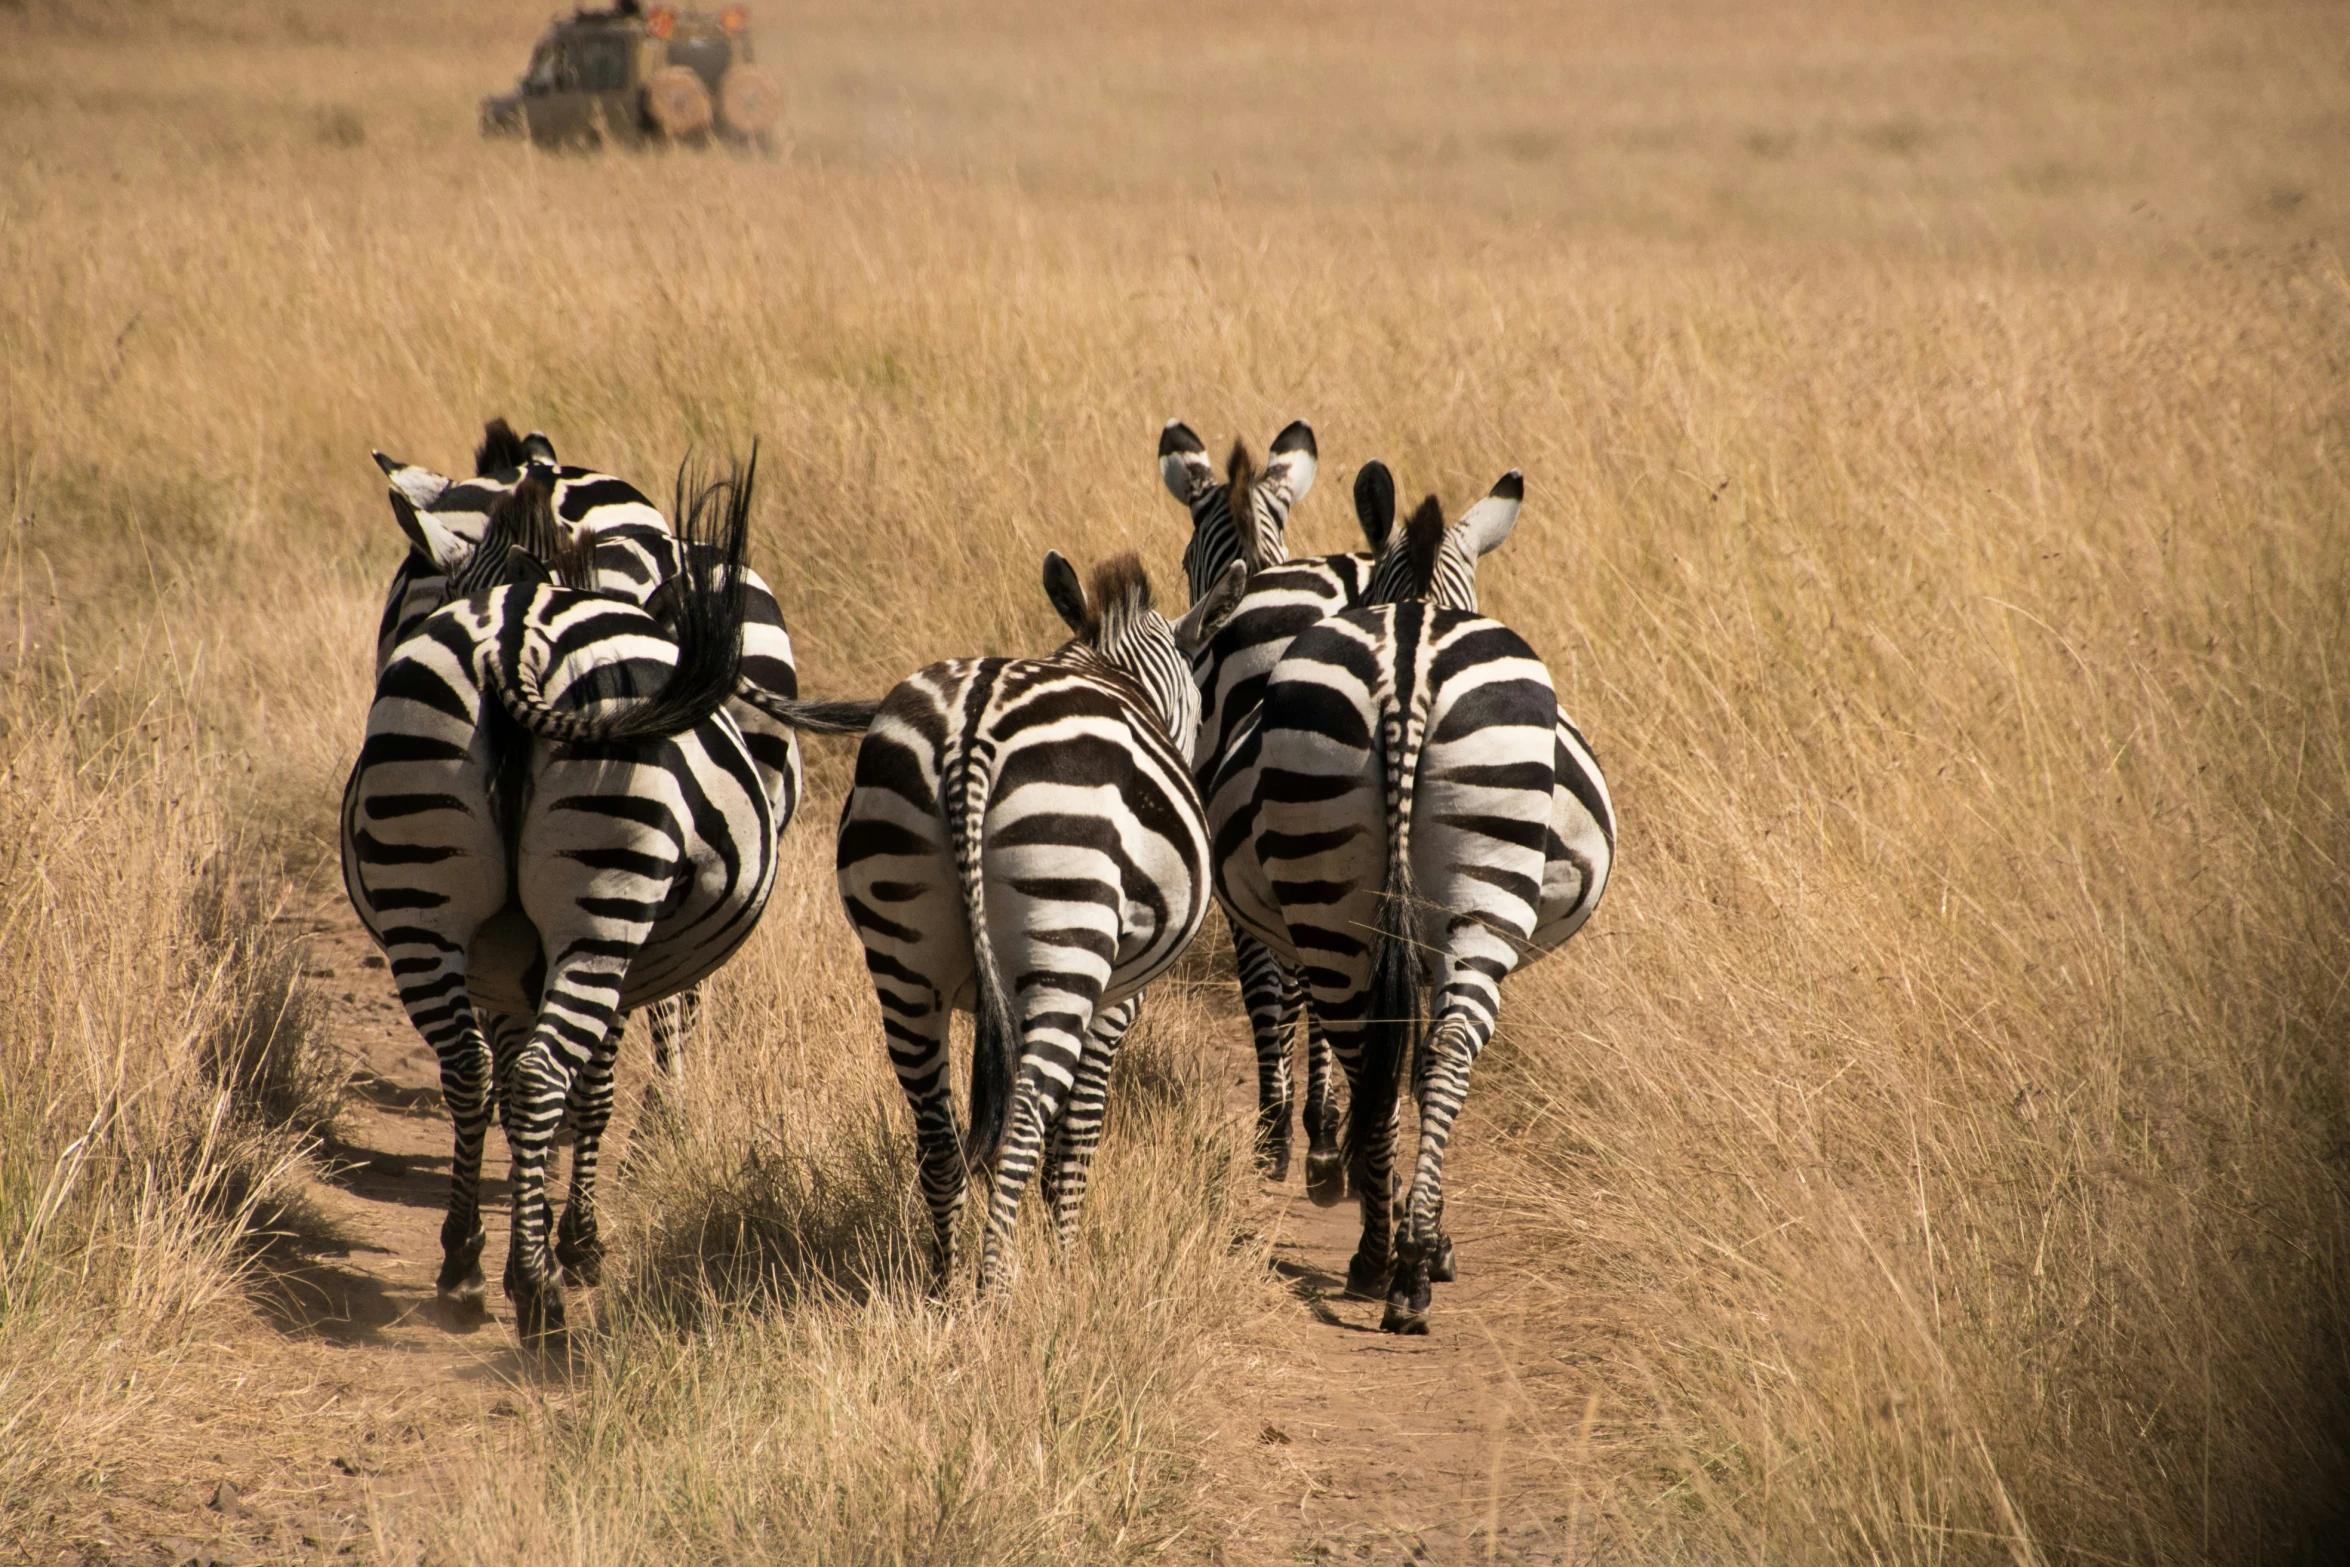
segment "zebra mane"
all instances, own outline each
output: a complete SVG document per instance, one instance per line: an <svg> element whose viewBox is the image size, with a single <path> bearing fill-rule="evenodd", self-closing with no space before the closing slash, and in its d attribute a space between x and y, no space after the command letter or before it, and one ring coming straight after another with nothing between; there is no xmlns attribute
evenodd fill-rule
<svg viewBox="0 0 2350 1567"><path fill-rule="evenodd" d="M451 575L450 590L452 597L464 597L531 576L530 566L516 559L517 554L538 567L540 576L554 572L562 562L566 580L570 580L567 554L552 511L550 486L531 477L499 497L492 507L479 545Z"/></svg>
<svg viewBox="0 0 2350 1567"><path fill-rule="evenodd" d="M1278 561L1277 553L1269 558L1258 517L1255 491L1262 475L1244 440L1236 437L1227 461L1226 508L1238 557L1247 563L1252 573Z"/></svg>
<svg viewBox="0 0 2350 1567"><path fill-rule="evenodd" d="M582 527L575 530L566 538L560 540L549 563L557 580L568 586L579 589L592 589L596 583L596 552L599 541L599 530Z"/></svg>
<svg viewBox="0 0 2350 1567"><path fill-rule="evenodd" d="M1403 541L1403 551L1415 596L1425 594L1433 581L1438 554L1443 544L1447 530L1442 507L1437 496L1432 493L1425 497L1406 523Z"/></svg>
<svg viewBox="0 0 2350 1567"><path fill-rule="evenodd" d="M475 475L480 478L521 469L529 464L530 454L522 437L517 434L505 418L497 416L485 425L483 441L475 452Z"/></svg>
<svg viewBox="0 0 2350 1567"><path fill-rule="evenodd" d="M1428 494L1401 528L1392 532L1372 571L1363 599L1366 604L1396 603L1427 599L1436 585L1440 558L1449 533L1438 497Z"/></svg>
<svg viewBox="0 0 2350 1567"><path fill-rule="evenodd" d="M1096 564L1088 588L1085 622L1079 636L1101 650L1117 645L1129 636L1152 611L1152 592L1146 569L1137 553L1129 551Z"/></svg>

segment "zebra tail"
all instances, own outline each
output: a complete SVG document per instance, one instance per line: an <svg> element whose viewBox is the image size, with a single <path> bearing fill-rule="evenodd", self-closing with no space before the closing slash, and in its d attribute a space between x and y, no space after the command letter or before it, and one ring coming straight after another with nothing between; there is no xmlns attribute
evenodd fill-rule
<svg viewBox="0 0 2350 1567"><path fill-rule="evenodd" d="M969 1105L971 1126L964 1145L966 1168L975 1173L991 1167L1003 1138L1023 1040L994 951L987 921L982 856L983 821L992 784L992 769L972 756L967 747L958 751L942 781L951 851L961 889L974 958L977 998Z"/></svg>
<svg viewBox="0 0 2350 1567"><path fill-rule="evenodd" d="M1348 1165L1356 1169L1374 1137L1383 1134L1401 1090L1404 1064L1421 1033L1422 970L1417 945L1417 897L1411 863L1410 838L1417 767L1426 729L1427 697L1419 681L1411 678L1415 638L1397 637L1397 678L1410 684L1381 703L1380 738L1388 844L1384 888L1373 932L1370 986L1362 1072L1363 1092L1348 1116L1345 1144Z"/></svg>
<svg viewBox="0 0 2350 1567"><path fill-rule="evenodd" d="M755 448L747 468L703 488L694 498L680 530L680 567L670 624L678 659L662 690L649 699L610 716L561 711L547 704L539 672L522 659L531 594L509 592L506 622L488 672L502 704L518 725L540 738L559 743L617 743L662 738L691 729L717 712L735 694L740 682L743 628L748 606L745 559L757 457Z"/></svg>
<svg viewBox="0 0 2350 1567"><path fill-rule="evenodd" d="M804 732L831 735L862 735L870 726L880 706L879 700L805 700L782 697L745 679L739 681L735 696L774 720Z"/></svg>

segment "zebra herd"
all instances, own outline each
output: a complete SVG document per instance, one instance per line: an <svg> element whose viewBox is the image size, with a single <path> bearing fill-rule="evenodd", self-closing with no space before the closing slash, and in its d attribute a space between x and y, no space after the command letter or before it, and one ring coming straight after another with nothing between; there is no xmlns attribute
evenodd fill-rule
<svg viewBox="0 0 2350 1567"><path fill-rule="evenodd" d="M1258 1159L1285 1180L1296 1114L1290 1040L1306 1017L1307 1189L1324 1206L1356 1192L1363 1222L1349 1289L1386 1302L1386 1330L1425 1333L1432 1286L1455 1274L1442 1223L1442 1155L1508 974L1579 929L1605 888L1614 821L1599 770L1527 643L1476 610L1475 564L1510 533L1522 494L1515 471L1450 525L1431 496L1398 528L1392 475L1371 461L1354 486L1367 551L1291 561L1285 522L1313 485L1319 453L1303 421L1278 433L1261 468L1239 442L1220 477L1194 431L1171 421L1157 447L1163 482L1190 510L1189 611L1170 621L1132 554L1080 571L1052 552L1042 585L1073 636L1046 658L952 658L915 673L878 702L803 702L783 616L744 556L757 464L676 490L671 519L623 479L559 463L547 437L491 423L466 481L376 455L410 550L392 579L378 636L375 697L341 809L344 882L414 1025L436 1052L455 1139L439 1296L456 1311L484 1310L480 1164L493 1109L512 1154L511 1242L503 1281L526 1343L562 1342L566 1287L599 1277L595 1174L626 1014L649 1008L658 1073L670 1073L701 982L749 936L774 886L777 844L803 798L799 731L862 736L835 854L840 896L865 952L892 1064L914 1114L921 1190L934 1226L934 1288L952 1280L971 1179L985 1178L980 1293L1001 1287L1019 1201L1037 1173L1064 1239L1074 1231L1122 1036L1217 900L1227 913L1259 1067ZM958 1009L975 1014L967 1127L957 1122L948 1027ZM1394 1163L1407 1053L1421 1136L1399 1215ZM567 1121L575 1137L570 1189L557 1223L547 1188L555 1135Z"/></svg>

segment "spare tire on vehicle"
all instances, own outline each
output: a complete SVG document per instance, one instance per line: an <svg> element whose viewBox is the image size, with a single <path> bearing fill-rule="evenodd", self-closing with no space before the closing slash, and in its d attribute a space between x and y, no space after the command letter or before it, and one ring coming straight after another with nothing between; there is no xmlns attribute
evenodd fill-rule
<svg viewBox="0 0 2350 1567"><path fill-rule="evenodd" d="M688 67L670 66L656 71L647 79L643 90L646 112L657 129L675 140L705 133L712 124L712 101L700 76Z"/></svg>
<svg viewBox="0 0 2350 1567"><path fill-rule="evenodd" d="M731 67L722 76L719 84L718 107L725 129L738 136L756 137L772 129L780 118L782 103L781 89L773 77L756 66L744 64Z"/></svg>

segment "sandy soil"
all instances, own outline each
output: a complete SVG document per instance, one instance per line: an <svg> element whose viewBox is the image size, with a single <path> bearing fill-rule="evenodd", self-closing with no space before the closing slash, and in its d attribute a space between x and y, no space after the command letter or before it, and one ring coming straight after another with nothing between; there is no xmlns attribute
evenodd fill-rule
<svg viewBox="0 0 2350 1567"><path fill-rule="evenodd" d="M487 1430L561 1387L516 1350L510 1307L494 1292L488 1322L448 1319L433 1296L450 1147L433 1058L397 1006L382 960L338 898L297 917L309 940L304 979L328 1005L332 1039L354 1068L341 1125L296 1204L277 1217L255 1281L261 1314L217 1346L219 1370L252 1398L224 1399L216 1419L195 1411L189 1448L115 1488L115 1500L40 1561L219 1563L370 1560L386 1518L432 1484L453 1432ZM1376 1332L1382 1303L1346 1298L1342 1276L1358 1230L1354 1206L1313 1207L1299 1177L1264 1191L1261 1223L1289 1300L1238 1347L1230 1400L1206 1454L1226 1501L1200 1559L1241 1565L1320 1561L1565 1562L1591 1526L1565 1477L1581 1456L1537 1415L1565 1403L1556 1380L1576 1373L1522 1274L1505 1263L1506 1240L1479 1214L1472 1147L1455 1152L1454 1230L1463 1277L1438 1291L1434 1333L1406 1340ZM505 1244L503 1154L493 1135L485 1194L488 1277L499 1277ZM1253 1090L1236 999L1230 1081L1236 1114L1248 1111ZM628 1093L611 1146L624 1147Z"/></svg>

